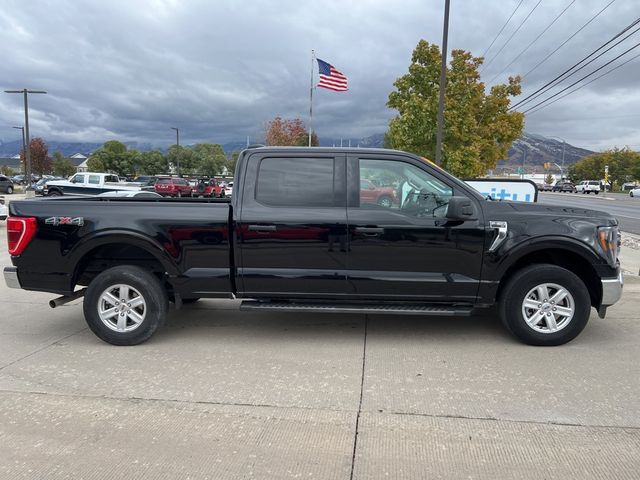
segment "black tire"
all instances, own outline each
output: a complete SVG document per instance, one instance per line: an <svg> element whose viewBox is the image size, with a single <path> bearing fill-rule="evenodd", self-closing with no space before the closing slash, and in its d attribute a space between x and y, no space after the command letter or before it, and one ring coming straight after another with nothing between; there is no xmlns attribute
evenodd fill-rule
<svg viewBox="0 0 640 480"><path fill-rule="evenodd" d="M50 190L48 193L48 196L61 196L62 194L59 190L55 189L54 190Z"/></svg>
<svg viewBox="0 0 640 480"><path fill-rule="evenodd" d="M574 339L585 327L589 319L591 304L589 292L581 279L572 272L558 266L547 264L539 264L530 266L516 272L508 281L501 293L499 304L500 316L505 327L516 337L526 344L540 346L554 346L564 344ZM572 318L560 330L553 332L538 332L526 322L523 313L523 303L528 293L537 286L545 283L556 284L567 290L573 299L574 311ZM546 318L542 317L540 322Z"/></svg>
<svg viewBox="0 0 640 480"><path fill-rule="evenodd" d="M9 185L7 188L7 194L12 194L13 192L13 186Z"/></svg>
<svg viewBox="0 0 640 480"><path fill-rule="evenodd" d="M634 196L632 190L629 194L630 197L633 197Z"/></svg>
<svg viewBox="0 0 640 480"><path fill-rule="evenodd" d="M385 195L378 198L377 203L378 205L386 208L390 208L392 205L392 201L391 197Z"/></svg>
<svg viewBox="0 0 640 480"><path fill-rule="evenodd" d="M134 266L125 265L111 268L98 275L89 285L85 294L83 308L85 319L89 327L99 338L108 343L120 346L136 345L144 342L149 339L164 322L168 308L167 294L159 279L147 270ZM99 310L103 293L111 287L120 284L126 285L138 291L145 303L144 310L144 318L138 326L129 331L119 332L110 328L101 320Z"/></svg>
<svg viewBox="0 0 640 480"><path fill-rule="evenodd" d="M599 193L599 191L594 191L595 195L598 195Z"/></svg>

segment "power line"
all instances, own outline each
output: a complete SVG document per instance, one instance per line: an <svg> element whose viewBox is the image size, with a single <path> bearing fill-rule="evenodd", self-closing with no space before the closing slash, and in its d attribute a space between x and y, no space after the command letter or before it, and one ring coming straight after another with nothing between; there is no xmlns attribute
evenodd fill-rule
<svg viewBox="0 0 640 480"><path fill-rule="evenodd" d="M524 1L525 0L520 0L520 1L511 14L507 20L503 25L490 44L480 57L485 57L488 52L505 28Z"/></svg>
<svg viewBox="0 0 640 480"><path fill-rule="evenodd" d="M575 32L554 50L550 53L531 69L522 76L523 79L527 77L531 73L544 63L553 55L585 28L614 3L617 0L611 0L606 6L597 13L588 21L583 25Z"/></svg>
<svg viewBox="0 0 640 480"><path fill-rule="evenodd" d="M586 83L578 87L571 91L566 93L558 98L544 105L537 109L528 111L529 116L530 115L539 111L547 107L565 97L585 87L599 79L609 74L627 64L635 59L640 57L640 54L638 54L615 67L607 71ZM621 115L623 116L597 117L586 117L591 119L604 118L611 118L632 117L639 116L637 115Z"/></svg>
<svg viewBox="0 0 640 480"><path fill-rule="evenodd" d="M511 106L510 110L520 107L534 100L561 82L569 78L607 53L624 41L639 31L640 27L633 31L623 38L583 65L576 69L575 68L589 58L602 49L636 25L640 23L640 17L629 25L606 42L576 63L549 82L544 85L537 90L518 102Z"/></svg>
<svg viewBox="0 0 640 480"><path fill-rule="evenodd" d="M543 36L570 7L574 4L576 0L572 0L554 19L535 39L531 42L507 65L496 75L490 80L489 84L493 83L494 80L498 77L517 60L533 45Z"/></svg>
<svg viewBox="0 0 640 480"><path fill-rule="evenodd" d="M590 73L584 76L575 82L568 86L558 92L526 110L522 113L528 113L532 111L542 104L544 104L582 81L583 80L589 77L628 53L629 52L640 46L640 42L632 47Z"/></svg>
<svg viewBox="0 0 640 480"><path fill-rule="evenodd" d="M516 29L502 46L491 59L484 67L486 69L497 57L500 53L507 45L517 33L524 24L530 17L540 4L543 0L539 0L533 8L524 19Z"/></svg>

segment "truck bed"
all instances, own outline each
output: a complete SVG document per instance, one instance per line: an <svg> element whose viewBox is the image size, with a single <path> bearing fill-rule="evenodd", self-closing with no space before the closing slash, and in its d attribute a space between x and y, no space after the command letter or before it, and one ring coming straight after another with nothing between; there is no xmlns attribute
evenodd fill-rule
<svg viewBox="0 0 640 480"><path fill-rule="evenodd" d="M229 296L232 290L230 276L232 258L229 231L230 199L178 198L144 198L58 197L11 202L10 215L36 218L37 228L34 238L14 263L18 268L20 281L25 289L69 294L78 285L87 285L95 275L109 267L115 258L123 259L161 273L166 272L171 291L177 294L199 292L200 296Z"/></svg>

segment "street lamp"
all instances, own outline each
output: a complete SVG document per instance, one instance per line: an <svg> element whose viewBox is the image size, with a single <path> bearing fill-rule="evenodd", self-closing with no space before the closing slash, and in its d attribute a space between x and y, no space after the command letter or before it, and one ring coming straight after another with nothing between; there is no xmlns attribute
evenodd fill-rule
<svg viewBox="0 0 640 480"><path fill-rule="evenodd" d="M520 147L513 145L512 146L512 147L521 151L523 155L521 171L521 177L523 180L525 171L526 151L525 148Z"/></svg>
<svg viewBox="0 0 640 480"><path fill-rule="evenodd" d="M562 167L559 166L561 170L561 179L563 178L563 174L565 161L565 154L566 140L560 137L556 136L546 136L549 138L554 138L562 141L563 142L562 159L561 161ZM553 163L556 165L558 164Z"/></svg>
<svg viewBox="0 0 640 480"><path fill-rule="evenodd" d="M20 129L22 134L22 139L23 151L25 155L25 161L26 159L26 145L25 134L25 130L23 126L13 126L12 128L16 129ZM25 176L27 172L26 171L26 160L25 163Z"/></svg>
<svg viewBox="0 0 640 480"><path fill-rule="evenodd" d="M32 178L31 175L31 166L30 143L29 133L28 112L28 94L46 94L46 91L31 90L26 89L19 90L5 90L5 93L19 93L23 94L24 98L25 124L24 128L25 132L24 140L25 144L26 175L28 183L27 190L32 190L31 183Z"/></svg>
<svg viewBox="0 0 640 480"><path fill-rule="evenodd" d="M179 128L177 127L170 127L171 129L176 131L176 143L177 147L178 147L176 152L177 164L177 170L178 178L180 175L180 156L179 145L180 147L179 140Z"/></svg>

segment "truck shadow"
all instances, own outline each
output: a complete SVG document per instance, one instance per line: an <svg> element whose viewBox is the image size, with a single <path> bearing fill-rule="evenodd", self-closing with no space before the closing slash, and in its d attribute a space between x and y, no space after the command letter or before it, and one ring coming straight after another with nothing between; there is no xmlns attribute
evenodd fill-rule
<svg viewBox="0 0 640 480"><path fill-rule="evenodd" d="M154 337L155 341L169 341L175 336L198 337L243 336L268 339L293 337L314 342L319 341L325 342L333 339L363 335L366 325L368 337L387 338L419 337L426 340L435 341L458 339L466 341L492 338L498 341L509 341L513 339L503 327L494 309L468 317L411 316L391 315L338 314L279 312L244 312L239 310L237 303L228 302L221 308L211 308L223 305L218 301L202 300L196 304L183 306L180 310L170 311L164 328Z"/></svg>

